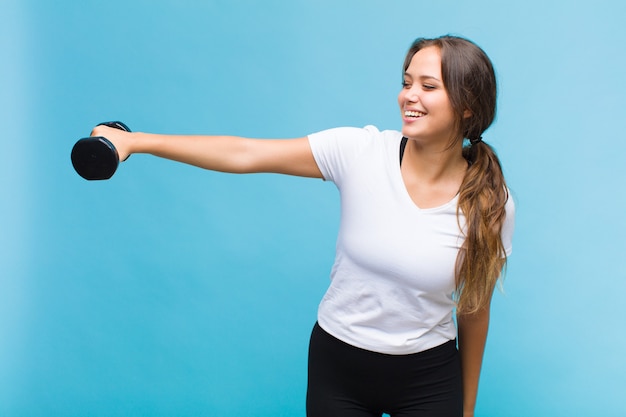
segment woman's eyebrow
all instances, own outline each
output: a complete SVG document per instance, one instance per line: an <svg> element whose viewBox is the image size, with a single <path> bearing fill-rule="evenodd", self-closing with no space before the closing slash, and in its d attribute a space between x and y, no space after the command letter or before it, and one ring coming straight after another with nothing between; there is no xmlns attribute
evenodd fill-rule
<svg viewBox="0 0 626 417"><path fill-rule="evenodd" d="M421 75L417 77L415 77L422 80L426 80L430 79L435 80L439 82L441 82L442 81L438 78L434 76L430 75ZM404 74L405 77L414 78L412 75L406 72Z"/></svg>
<svg viewBox="0 0 626 417"><path fill-rule="evenodd" d="M442 81L438 78L434 76L428 75L421 75L419 78L419 79L424 80L434 80L440 82Z"/></svg>

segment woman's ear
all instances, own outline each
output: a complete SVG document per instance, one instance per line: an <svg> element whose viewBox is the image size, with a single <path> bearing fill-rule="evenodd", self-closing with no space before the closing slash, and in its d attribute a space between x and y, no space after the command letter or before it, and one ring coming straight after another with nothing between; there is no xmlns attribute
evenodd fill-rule
<svg viewBox="0 0 626 417"><path fill-rule="evenodd" d="M466 109L463 114L463 118L466 119L472 116L472 112L468 109Z"/></svg>

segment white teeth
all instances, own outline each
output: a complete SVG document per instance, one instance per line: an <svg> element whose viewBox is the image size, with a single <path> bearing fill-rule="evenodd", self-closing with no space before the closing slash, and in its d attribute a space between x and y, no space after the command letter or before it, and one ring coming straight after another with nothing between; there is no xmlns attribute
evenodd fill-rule
<svg viewBox="0 0 626 417"><path fill-rule="evenodd" d="M408 111L408 110L404 112L404 115L407 117L420 117L425 116L425 113L424 113L417 111Z"/></svg>

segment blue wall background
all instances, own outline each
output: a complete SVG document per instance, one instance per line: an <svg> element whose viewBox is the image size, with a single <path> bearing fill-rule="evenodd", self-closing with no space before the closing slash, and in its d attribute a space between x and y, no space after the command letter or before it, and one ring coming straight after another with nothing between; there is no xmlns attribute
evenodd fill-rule
<svg viewBox="0 0 626 417"><path fill-rule="evenodd" d="M135 154L110 181L93 183L77 177L68 159L71 146L98 122L119 118L136 130L170 133L220 133L259 137L292 137L335 126L375 124L384 129L399 127L396 102L404 53L415 37L452 33L467 36L483 46L496 64L500 82L499 118L484 138L498 149L518 204L517 230L504 293L496 295L477 412L478 416L625 416L626 370L623 295L626 290L623 241L626 231L625 96L626 3L620 1L568 2L475 0L471 1L260 1L140 0L76 1L4 0L0 6L0 116L3 157L0 166L0 416L304 416L307 338L328 279L338 218L338 198L334 187L321 181L268 175L240 176L209 172Z"/></svg>

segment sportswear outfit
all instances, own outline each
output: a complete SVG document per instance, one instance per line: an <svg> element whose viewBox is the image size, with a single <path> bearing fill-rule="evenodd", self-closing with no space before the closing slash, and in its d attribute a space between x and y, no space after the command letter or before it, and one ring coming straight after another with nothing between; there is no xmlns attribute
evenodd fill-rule
<svg viewBox="0 0 626 417"><path fill-rule="evenodd" d="M335 261L331 273L331 283L319 306L318 321L312 333L309 358L309 384L307 396L307 416L314 417L380 416L384 412L396 416L460 416L462 411L460 366L455 341L457 331L454 321L455 266L458 252L464 241L465 220L462 213L457 216L458 196L438 207L422 209L413 202L404 184L400 169L401 132L380 130L373 126L362 128L337 128L309 135L309 142L315 159L324 179L333 182L340 192L341 214ZM507 216L501 232L506 255L510 255L514 221L514 204L510 197L506 207Z"/></svg>

